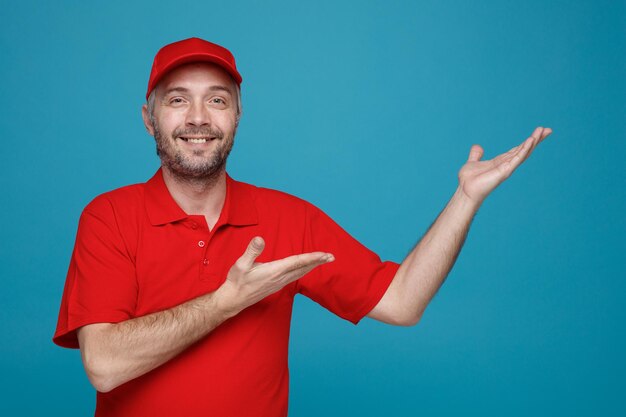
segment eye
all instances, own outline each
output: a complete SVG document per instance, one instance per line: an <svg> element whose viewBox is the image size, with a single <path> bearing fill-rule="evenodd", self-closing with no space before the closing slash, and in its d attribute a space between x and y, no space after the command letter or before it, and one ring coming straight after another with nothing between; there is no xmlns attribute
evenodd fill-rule
<svg viewBox="0 0 626 417"><path fill-rule="evenodd" d="M225 101L221 98L215 97L217 98L213 98L211 101L216 104L225 104Z"/></svg>
<svg viewBox="0 0 626 417"><path fill-rule="evenodd" d="M169 104L174 105L179 105L184 103L185 101L185 99L181 97L173 97L168 100L168 102Z"/></svg>

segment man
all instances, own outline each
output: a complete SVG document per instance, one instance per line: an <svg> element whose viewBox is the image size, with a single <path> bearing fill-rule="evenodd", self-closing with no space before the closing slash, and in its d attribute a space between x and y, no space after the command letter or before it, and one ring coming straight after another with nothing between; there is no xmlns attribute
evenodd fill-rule
<svg viewBox="0 0 626 417"><path fill-rule="evenodd" d="M224 170L241 114L240 85L242 80L231 53L222 47L195 37L165 46L155 56L142 113L146 129L155 139L162 166L147 183L131 185L98 196L83 210L65 287L54 343L80 349L86 372L97 392L96 416L200 416L287 415L288 391L287 349L292 303L297 292L308 296L341 317L356 324L365 316L390 324L408 326L416 324L453 265L466 236L472 218L487 195L530 155L535 146L551 133L550 128L537 128L525 142L490 161L480 161L484 150L478 145L472 146L467 163L459 171L459 186L445 209L401 265L384 261L359 243L314 205L287 194L235 181Z"/></svg>

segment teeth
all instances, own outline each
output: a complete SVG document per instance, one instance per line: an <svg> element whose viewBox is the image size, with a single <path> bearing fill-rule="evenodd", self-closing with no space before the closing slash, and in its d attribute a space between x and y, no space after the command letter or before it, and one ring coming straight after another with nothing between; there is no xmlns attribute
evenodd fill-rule
<svg viewBox="0 0 626 417"><path fill-rule="evenodd" d="M198 144L205 143L205 142L210 139L204 138L184 138L185 140L189 142Z"/></svg>

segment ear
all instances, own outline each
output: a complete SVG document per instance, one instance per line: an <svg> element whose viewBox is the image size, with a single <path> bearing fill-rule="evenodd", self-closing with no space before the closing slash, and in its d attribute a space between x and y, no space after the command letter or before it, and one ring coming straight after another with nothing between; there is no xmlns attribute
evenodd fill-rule
<svg viewBox="0 0 626 417"><path fill-rule="evenodd" d="M142 106L142 116L144 124L144 125L146 129L150 135L154 136L154 127L150 119L147 107L147 103Z"/></svg>

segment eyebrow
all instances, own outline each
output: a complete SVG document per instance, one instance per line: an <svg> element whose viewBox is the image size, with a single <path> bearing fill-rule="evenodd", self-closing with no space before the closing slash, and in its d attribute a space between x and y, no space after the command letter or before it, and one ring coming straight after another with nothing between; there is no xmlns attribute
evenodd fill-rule
<svg viewBox="0 0 626 417"><path fill-rule="evenodd" d="M174 92L188 93L190 90L184 87L180 86L176 87L174 87L169 89L165 91L164 96L166 96ZM232 96L232 93L230 89L222 85L213 85L209 87L210 92L211 91L223 91L228 93Z"/></svg>

